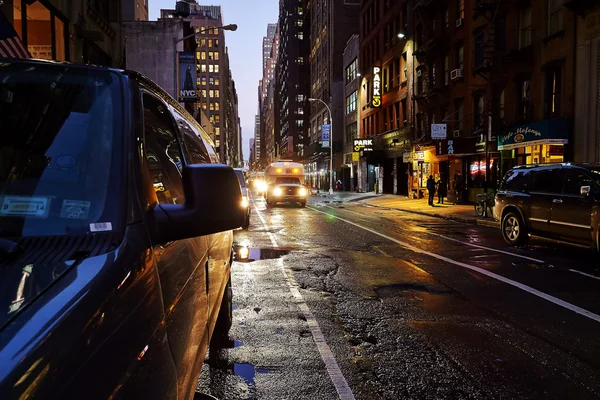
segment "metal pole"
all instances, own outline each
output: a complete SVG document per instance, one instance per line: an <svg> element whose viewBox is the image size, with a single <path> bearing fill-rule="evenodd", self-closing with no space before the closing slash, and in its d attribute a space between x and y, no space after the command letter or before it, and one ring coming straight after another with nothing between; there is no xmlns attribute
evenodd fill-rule
<svg viewBox="0 0 600 400"><path fill-rule="evenodd" d="M329 107L325 104L327 108L329 113L330 131L330 185L329 194L333 196L333 141L333 124L331 111Z"/></svg>

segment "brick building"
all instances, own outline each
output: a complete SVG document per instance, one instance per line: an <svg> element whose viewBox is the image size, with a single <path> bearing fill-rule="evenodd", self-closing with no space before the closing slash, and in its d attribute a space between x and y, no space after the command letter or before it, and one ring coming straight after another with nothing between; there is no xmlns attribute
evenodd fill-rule
<svg viewBox="0 0 600 400"><path fill-rule="evenodd" d="M360 15L360 70L362 79L359 98L360 110L360 138L372 138L374 146L373 151L364 153L359 159L365 176L365 190L408 195L409 164L403 163L403 156L406 151L410 151L414 136L414 119L415 107L412 101L415 75L414 71L415 59L413 55L414 43L410 35L412 28L412 1L371 0L363 2Z"/></svg>

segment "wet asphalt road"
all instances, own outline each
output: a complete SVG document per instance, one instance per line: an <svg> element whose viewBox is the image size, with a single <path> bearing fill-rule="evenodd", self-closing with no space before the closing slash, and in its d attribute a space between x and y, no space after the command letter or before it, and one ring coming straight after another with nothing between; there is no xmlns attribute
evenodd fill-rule
<svg viewBox="0 0 600 400"><path fill-rule="evenodd" d="M233 264L234 318L231 336L236 341L235 348L212 352L205 362L198 389L224 399L459 399L600 398L600 257L592 250L534 238L528 247L518 249L506 247L497 229L466 224L402 212L369 207L359 203L331 204L315 198L306 209L285 205L267 209L262 198L254 196L250 230L235 232L236 244L249 246L248 260L238 260Z"/></svg>

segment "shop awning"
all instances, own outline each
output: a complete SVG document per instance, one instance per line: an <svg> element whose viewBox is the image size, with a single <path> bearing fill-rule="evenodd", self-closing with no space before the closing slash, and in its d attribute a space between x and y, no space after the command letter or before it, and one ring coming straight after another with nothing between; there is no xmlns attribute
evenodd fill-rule
<svg viewBox="0 0 600 400"><path fill-rule="evenodd" d="M565 119L551 119L518 126L508 129L498 135L498 150L508 150L528 146L547 144L567 144L572 125L572 121Z"/></svg>

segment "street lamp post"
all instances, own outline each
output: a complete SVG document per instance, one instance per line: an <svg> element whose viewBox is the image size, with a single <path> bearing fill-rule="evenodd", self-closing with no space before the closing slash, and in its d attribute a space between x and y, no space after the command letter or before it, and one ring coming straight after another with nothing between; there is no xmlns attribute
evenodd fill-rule
<svg viewBox="0 0 600 400"><path fill-rule="evenodd" d="M331 110L329 106L325 102L320 99L314 98L308 98L308 102L314 102L316 101L321 103L325 106L328 111L329 115L330 129L330 136L329 140L330 144L330 183L329 194L333 196L333 139L333 123Z"/></svg>

